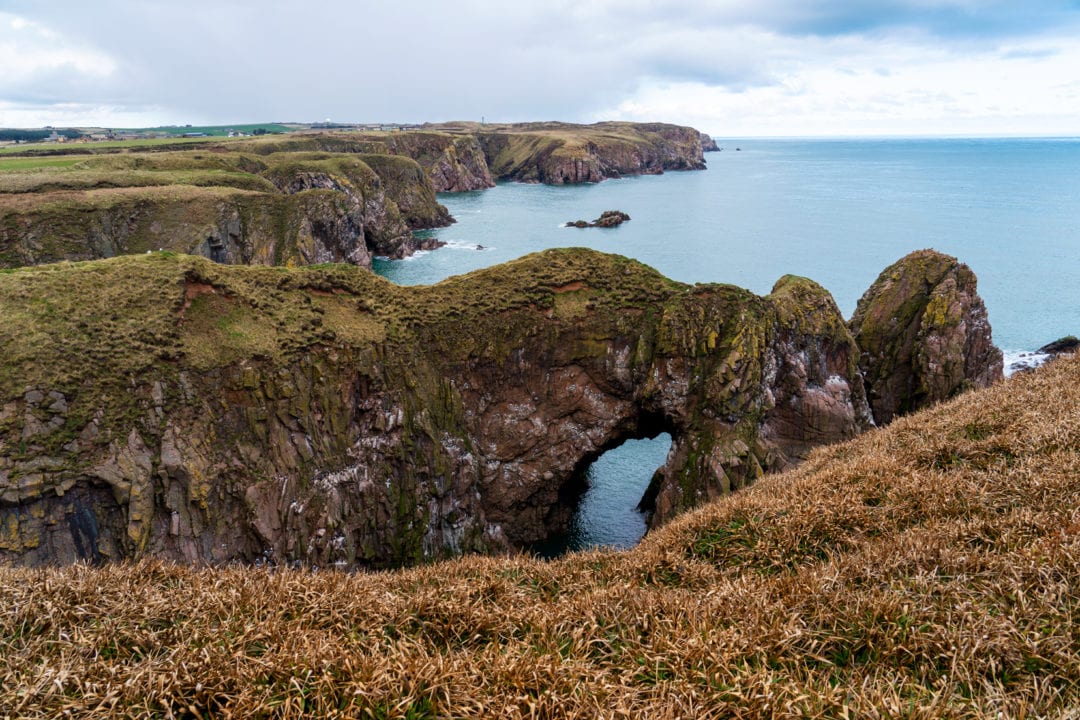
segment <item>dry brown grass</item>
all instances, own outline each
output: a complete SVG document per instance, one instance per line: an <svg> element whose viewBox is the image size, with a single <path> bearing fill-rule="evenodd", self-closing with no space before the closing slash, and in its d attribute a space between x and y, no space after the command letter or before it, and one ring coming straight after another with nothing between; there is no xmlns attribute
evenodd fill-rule
<svg viewBox="0 0 1080 720"><path fill-rule="evenodd" d="M804 466L683 517L626 553L590 552L547 563L526 558L471 558L400 572L370 575L243 568L189 568L160 563L38 570L0 569L0 716L21 717L302 717L911 717L1076 717L1080 697L1080 360L1060 363L907 419L847 444L818 451Z"/></svg>

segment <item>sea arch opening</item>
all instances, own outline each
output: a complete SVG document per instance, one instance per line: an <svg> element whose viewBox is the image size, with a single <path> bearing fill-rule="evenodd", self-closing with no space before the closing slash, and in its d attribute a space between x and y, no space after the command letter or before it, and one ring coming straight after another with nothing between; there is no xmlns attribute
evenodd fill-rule
<svg viewBox="0 0 1080 720"><path fill-rule="evenodd" d="M647 513L642 507L643 500L657 471L665 465L673 444L672 428L666 423L658 421L641 424L636 432L618 437L597 451L586 456L579 462L571 478L560 488L559 503L549 510L547 526L556 529L544 540L534 544L530 549L537 556L550 559L572 552L600 547L627 549L638 544L647 531Z"/></svg>

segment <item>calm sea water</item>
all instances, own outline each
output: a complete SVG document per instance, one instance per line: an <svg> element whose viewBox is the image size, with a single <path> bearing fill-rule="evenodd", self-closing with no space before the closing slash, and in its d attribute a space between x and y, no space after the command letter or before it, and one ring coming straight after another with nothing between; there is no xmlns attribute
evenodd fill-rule
<svg viewBox="0 0 1080 720"><path fill-rule="evenodd" d="M709 169L564 187L504 183L489 190L439 196L459 222L433 233L449 246L402 261L376 261L376 271L401 285L429 283L550 247L584 246L634 257L683 282L731 282L764 295L783 273L809 276L831 291L846 317L852 313L859 297L885 267L912 250L931 247L958 257L976 272L998 346L1007 351L1031 350L1066 334L1080 334L1080 139L864 140L743 140L717 140L725 151L706 155ZM633 508L656 467L663 463L669 442L661 438L610 451L628 454L627 464L606 468L607 454L590 470L592 487L583 500L573 547L601 544L626 545L638 541L644 526ZM616 229L577 229L561 227L566 221L595 218L606 209L626 210L633 220ZM629 506L610 489L611 483L628 489ZM622 518L611 514L615 502L624 504Z"/></svg>

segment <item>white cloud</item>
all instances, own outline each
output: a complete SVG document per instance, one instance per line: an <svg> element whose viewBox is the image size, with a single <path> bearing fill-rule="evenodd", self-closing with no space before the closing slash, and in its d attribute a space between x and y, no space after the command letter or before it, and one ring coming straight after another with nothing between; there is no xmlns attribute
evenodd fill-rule
<svg viewBox="0 0 1080 720"><path fill-rule="evenodd" d="M449 3L431 0L327 0L307 5L275 0L100 0L94 3L5 0L11 11L0 16L0 126L38 110L82 124L137 124L336 119L346 121L412 121L487 118L491 120L633 118L688 123L722 134L811 134L945 132L1080 132L1073 67L1079 67L1080 9L1066 0L761 0L523 0L498 6L484 0Z"/></svg>
<svg viewBox="0 0 1080 720"><path fill-rule="evenodd" d="M111 75L116 69L115 63L107 54L92 48L75 45L48 28L24 18L0 12L0 67L5 68L0 78L0 92L5 92L8 87L33 81L38 74L47 71L66 69L80 74L101 77Z"/></svg>
<svg viewBox="0 0 1080 720"><path fill-rule="evenodd" d="M742 90L696 83L672 83L654 79L645 80L635 94L617 105L597 111L593 116L638 120L660 117L691 124L722 136L789 135L957 135L1076 134L1080 129L1080 88L1073 79L1080 64L1080 42L1062 38L1048 46L1046 42L969 54L958 54L927 47L887 43L877 46L847 40L808 52L792 46L774 53L785 58L776 69L777 82Z"/></svg>

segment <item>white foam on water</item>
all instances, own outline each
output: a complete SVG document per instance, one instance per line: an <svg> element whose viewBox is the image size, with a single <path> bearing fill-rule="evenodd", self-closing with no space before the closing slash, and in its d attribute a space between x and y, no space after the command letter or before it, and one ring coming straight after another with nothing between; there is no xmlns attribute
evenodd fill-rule
<svg viewBox="0 0 1080 720"><path fill-rule="evenodd" d="M1035 369L1050 359L1051 355L1034 351L1020 350L1004 350L1003 355L1004 373L1005 377L1009 377L1017 372Z"/></svg>
<svg viewBox="0 0 1080 720"><path fill-rule="evenodd" d="M449 240L445 242L445 247L456 250L484 251L493 250L494 248L475 243L453 240Z"/></svg>
<svg viewBox="0 0 1080 720"><path fill-rule="evenodd" d="M401 258L401 261L412 261L417 259L425 255L430 254L431 250L417 250L410 255ZM388 257L383 259L389 259Z"/></svg>

